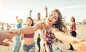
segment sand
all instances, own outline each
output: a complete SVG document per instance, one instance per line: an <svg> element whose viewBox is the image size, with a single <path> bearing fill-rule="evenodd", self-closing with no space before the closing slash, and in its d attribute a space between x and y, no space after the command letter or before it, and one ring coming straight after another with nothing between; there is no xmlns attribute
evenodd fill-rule
<svg viewBox="0 0 86 52"><path fill-rule="evenodd" d="M77 27L77 38L81 38L85 40L86 40L86 32L85 28L86 30L86 25L79 25L75 26ZM13 51L14 45L15 39L13 37L13 40L14 42L8 42L10 43L10 47L0 46L0 52L12 52ZM63 44L59 43L63 51L64 52L78 52L76 51L67 50L69 49L69 43L64 42ZM22 45L21 47L19 52L22 52ZM37 52L37 48L38 48L36 44L36 51L34 52ZM36 41L36 34L34 40L35 38L35 43Z"/></svg>

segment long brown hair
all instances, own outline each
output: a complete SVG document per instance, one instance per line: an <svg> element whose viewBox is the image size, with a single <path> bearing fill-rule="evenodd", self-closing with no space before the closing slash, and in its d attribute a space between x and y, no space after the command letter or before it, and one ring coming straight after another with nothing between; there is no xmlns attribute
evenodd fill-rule
<svg viewBox="0 0 86 52"><path fill-rule="evenodd" d="M74 24L75 22L75 17L72 16L71 19L73 19Z"/></svg>
<svg viewBox="0 0 86 52"><path fill-rule="evenodd" d="M66 33L67 31L67 30L64 18L63 19L61 12L57 9L55 9L51 12L57 12L58 14L58 19L55 24L52 24L62 32ZM56 39L56 43L58 40L59 39ZM63 42L59 40L61 43Z"/></svg>
<svg viewBox="0 0 86 52"><path fill-rule="evenodd" d="M57 12L58 14L58 21L57 19L56 24L52 24L55 25L56 29L57 28L62 32L67 32L67 28L66 27L64 17L63 19L61 12L57 9L55 9L51 12Z"/></svg>

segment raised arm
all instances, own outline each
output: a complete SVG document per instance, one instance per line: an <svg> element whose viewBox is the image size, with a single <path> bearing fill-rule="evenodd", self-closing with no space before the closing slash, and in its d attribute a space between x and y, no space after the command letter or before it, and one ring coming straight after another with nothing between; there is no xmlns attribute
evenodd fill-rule
<svg viewBox="0 0 86 52"><path fill-rule="evenodd" d="M46 12L45 18L46 17L47 19L48 16L48 12L47 11L48 9L46 5L45 8L44 8Z"/></svg>
<svg viewBox="0 0 86 52"><path fill-rule="evenodd" d="M19 25L20 23L18 19L20 17L16 16L16 19L18 23Z"/></svg>
<svg viewBox="0 0 86 52"><path fill-rule="evenodd" d="M32 10L30 10L30 12L29 16L31 17L31 14Z"/></svg>
<svg viewBox="0 0 86 52"><path fill-rule="evenodd" d="M48 12L47 11L48 9L46 5L45 8L44 8L46 12L46 14L44 18L43 17L44 22L48 16Z"/></svg>

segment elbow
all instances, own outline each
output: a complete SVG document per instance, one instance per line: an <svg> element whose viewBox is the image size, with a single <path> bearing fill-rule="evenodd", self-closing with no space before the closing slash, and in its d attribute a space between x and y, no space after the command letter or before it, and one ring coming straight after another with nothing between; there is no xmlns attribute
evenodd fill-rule
<svg viewBox="0 0 86 52"><path fill-rule="evenodd" d="M23 38L20 39L23 40Z"/></svg>

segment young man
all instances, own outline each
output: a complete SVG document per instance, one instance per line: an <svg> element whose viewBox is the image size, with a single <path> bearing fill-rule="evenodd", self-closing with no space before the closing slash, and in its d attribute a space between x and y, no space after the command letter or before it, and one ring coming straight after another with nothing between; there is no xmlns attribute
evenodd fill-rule
<svg viewBox="0 0 86 52"><path fill-rule="evenodd" d="M21 42L20 38L21 34L18 34L15 38L15 44L13 52L19 52L20 46L21 46ZM22 19L18 20L18 16L16 16L16 19L18 23L17 25L17 29L22 28L22 22L23 20Z"/></svg>

